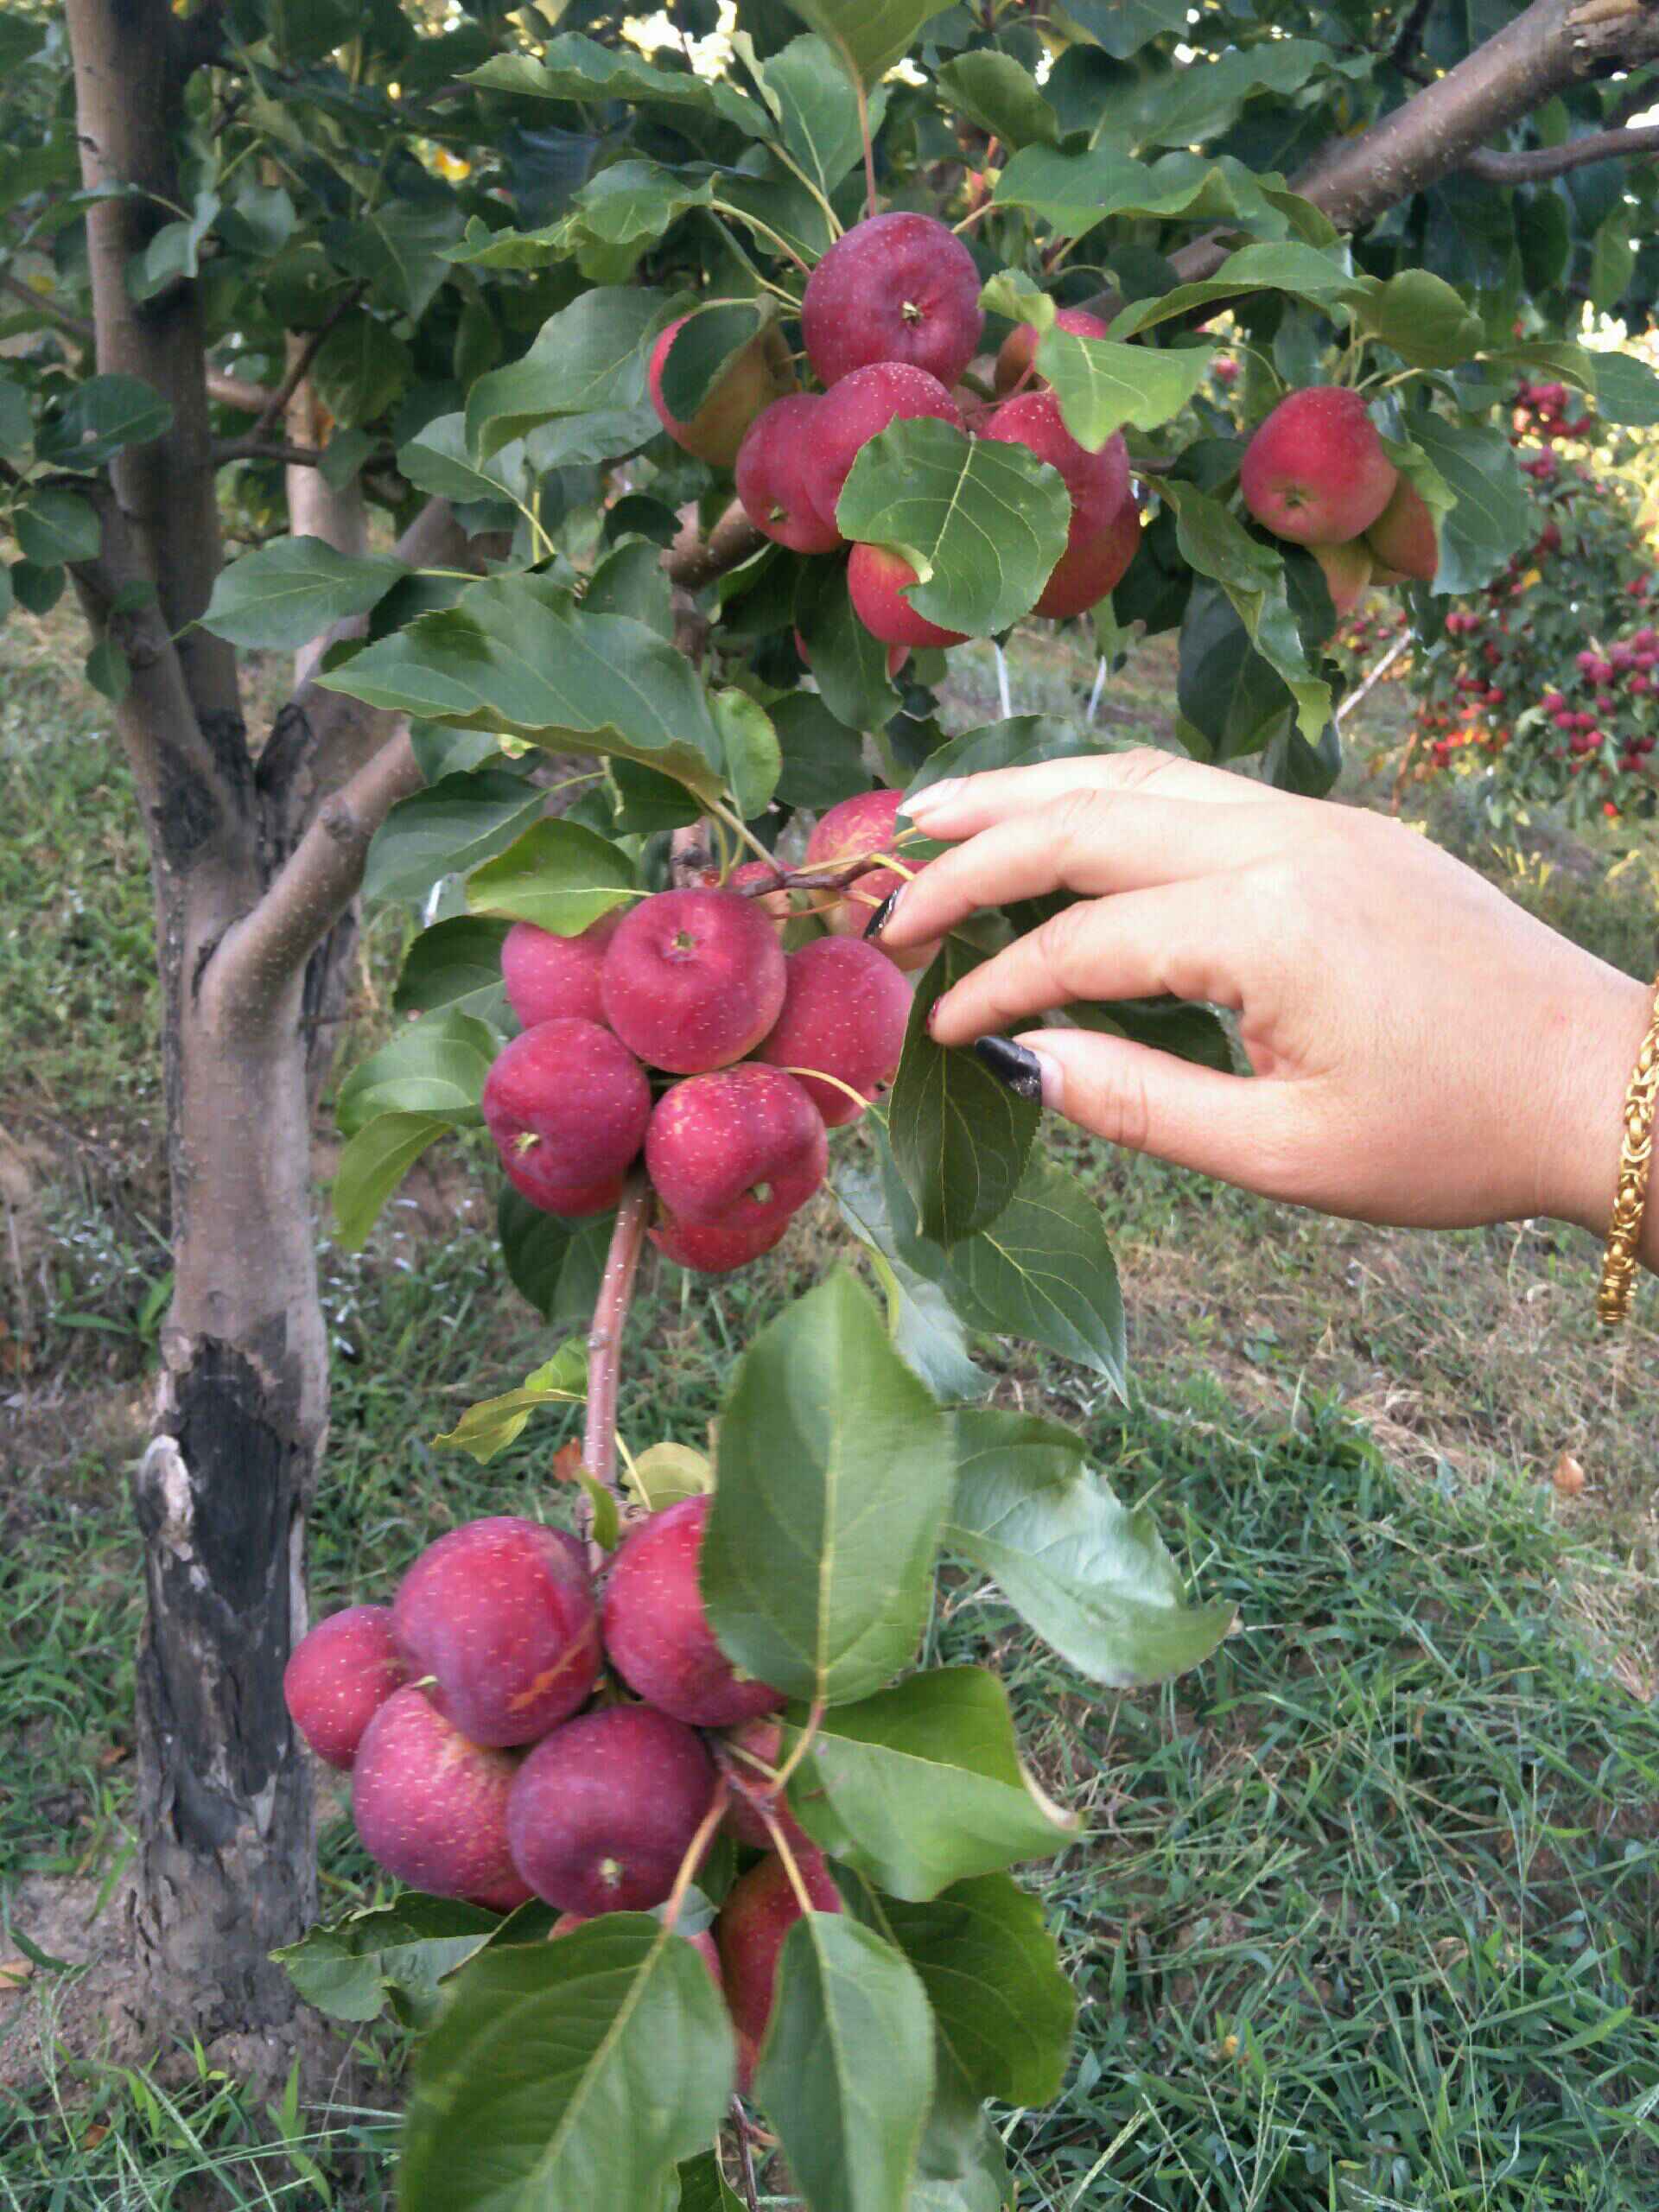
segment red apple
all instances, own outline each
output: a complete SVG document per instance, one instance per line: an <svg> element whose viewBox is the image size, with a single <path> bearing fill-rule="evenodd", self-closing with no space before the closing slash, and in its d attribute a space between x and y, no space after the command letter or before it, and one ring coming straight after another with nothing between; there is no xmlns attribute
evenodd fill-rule
<svg viewBox="0 0 1659 2212"><path fill-rule="evenodd" d="M513 1867L507 1840L507 1805L518 1769L508 1753L474 1744L448 1721L419 1688L411 1686L398 1690L383 1705L364 1734L353 1767L353 1809L358 1833L371 1858L395 1878L431 1895L457 1897L504 1912L529 1901L531 1891Z"/></svg>
<svg viewBox="0 0 1659 2212"><path fill-rule="evenodd" d="M1432 583L1439 564L1438 536L1431 511L1407 479L1401 478L1387 506L1365 533L1365 542L1373 558L1374 572L1390 571L1389 581L1404 576Z"/></svg>
<svg viewBox="0 0 1659 2212"><path fill-rule="evenodd" d="M816 554L835 550L843 542L835 522L833 502L822 511L814 495L821 484L819 457L824 397L814 394L798 394L773 402L752 423L736 458L735 481L739 499L750 521L767 537L798 553Z"/></svg>
<svg viewBox="0 0 1659 2212"><path fill-rule="evenodd" d="M849 798L827 810L814 828L805 849L804 866L808 870L832 872L844 868L868 856L896 849L897 818L903 795L891 789L878 789ZM832 935L861 937L874 911L906 880L891 868L876 868L856 876L823 918ZM938 949L936 942L889 955L877 945L900 969L913 970L927 966Z"/></svg>
<svg viewBox="0 0 1659 2212"><path fill-rule="evenodd" d="M664 427L682 448L715 467L730 467L735 461L746 431L767 404L794 390L796 381L789 345L775 322L757 334L733 359L690 422L677 421L665 405L662 392L663 372L673 342L690 317L681 317L661 332L653 346L648 370L649 397Z"/></svg>
<svg viewBox="0 0 1659 2212"><path fill-rule="evenodd" d="M828 1166L824 1123L801 1084L774 1068L751 1063L695 1077L673 1086L657 1104L647 1135L645 1157L652 1182L666 1207L683 1224L757 1230L780 1226L819 1188Z"/></svg>
<svg viewBox="0 0 1659 2212"><path fill-rule="evenodd" d="M788 1221L756 1227L723 1227L716 1224L682 1223L664 1209L647 1234L664 1256L681 1267L702 1274L727 1274L750 1263L773 1249L788 1230Z"/></svg>
<svg viewBox="0 0 1659 2212"><path fill-rule="evenodd" d="M1089 611L1116 588L1129 568L1141 543L1141 518L1138 504L1132 492L1109 524L1062 555L1033 611L1049 619L1063 620Z"/></svg>
<svg viewBox="0 0 1659 2212"><path fill-rule="evenodd" d="M614 909L577 935L562 936L523 921L512 925L502 945L501 967L507 999L516 1017L524 1028L556 1018L572 1018L602 1023L598 976L603 954L621 916Z"/></svg>
<svg viewBox="0 0 1659 2212"><path fill-rule="evenodd" d="M683 1724L642 1706L614 1706L584 1715L552 1732L525 1758L512 1788L506 1822L513 1864L536 1894L562 1910L592 1916L609 1911L648 1910L665 1899L710 1805L716 1778L700 1737Z"/></svg>
<svg viewBox="0 0 1659 2212"><path fill-rule="evenodd" d="M1034 355L1042 334L1034 324L1020 324L1009 334L998 353L995 374L995 386L999 397L1007 397L1018 386L1025 389L1043 388L1043 382L1034 372ZM1096 339L1109 336L1109 324L1088 310L1076 308L1058 309L1054 320L1057 327L1077 337Z"/></svg>
<svg viewBox="0 0 1659 2212"><path fill-rule="evenodd" d="M1127 448L1122 435L1112 435L1097 453L1090 452L1070 435L1054 396L1047 391L1025 394L1005 402L989 418L982 435L989 440L1020 445L1059 472L1072 502L1066 546L1033 611L1056 618L1080 613L1107 594L1128 566L1121 516L1134 505ZM1132 516L1137 536L1128 543L1129 557L1138 542L1139 518ZM1095 588L1103 575L1111 580Z"/></svg>
<svg viewBox="0 0 1659 2212"><path fill-rule="evenodd" d="M877 362L906 362L926 370L948 388L964 369L977 348L984 319L977 301L982 284L972 255L959 238L935 218L921 213L893 211L854 226L828 249L813 270L804 295L801 321L806 349L816 373L827 387L861 367Z"/></svg>
<svg viewBox="0 0 1659 2212"><path fill-rule="evenodd" d="M795 1074L830 1128L855 1121L862 1109L842 1084L868 1099L892 1079L899 1064L911 1010L911 990L891 960L855 938L831 936L808 944L787 957L786 995L779 1022L758 1050L757 1058ZM822 1083L803 1071L817 1070L837 1081Z"/></svg>
<svg viewBox="0 0 1659 2212"><path fill-rule="evenodd" d="M603 1641L609 1661L630 1688L656 1710L699 1727L723 1727L775 1710L785 1702L784 1694L740 1672L720 1648L705 1615L699 1582L700 1555L712 1499L700 1496L686 1498L650 1516L630 1534L616 1554L607 1580L602 1614Z"/></svg>
<svg viewBox="0 0 1659 2212"><path fill-rule="evenodd" d="M650 1065L675 1073L698 1073L723 1067L743 1058L769 1031L781 1009L785 984L784 957L773 924L754 901L734 891L692 888L659 893L637 905L620 923L605 955L601 988L607 1018L620 1039Z"/></svg>
<svg viewBox="0 0 1659 2212"><path fill-rule="evenodd" d="M543 1210L574 1217L602 1212L617 1202L626 1171L639 1153L651 1111L651 1090L641 1067L611 1031L591 1020L564 1019L541 1022L508 1044L493 1064L482 1092L482 1112L510 1181L527 1199Z"/></svg>
<svg viewBox="0 0 1659 2212"><path fill-rule="evenodd" d="M886 643L909 646L948 647L965 642L967 633L952 632L932 622L912 607L906 593L917 583L917 571L898 552L869 543L855 543L849 563L847 580L854 610L868 632Z"/></svg>
<svg viewBox="0 0 1659 2212"><path fill-rule="evenodd" d="M737 2037L741 2090L747 2092L772 2012L779 1961L787 1934L804 1914L782 1859L773 1853L741 1877L728 1893L715 1928L727 1999ZM813 1910L840 1913L842 1904L822 1854L811 1849L793 1855Z"/></svg>
<svg viewBox="0 0 1659 2212"><path fill-rule="evenodd" d="M776 1718L763 1716L750 1719L724 1732L718 1761L728 1781L731 1795L726 1826L736 1840L758 1850L773 1848L772 1834L760 1809L763 1804L788 1847L798 1855L813 1853L815 1848L781 1793L773 1792L767 1776L779 1771L784 1759L782 1725Z"/></svg>
<svg viewBox="0 0 1659 2212"><path fill-rule="evenodd" d="M1246 504L1257 520L1282 538L1306 544L1341 543L1359 536L1378 519L1392 498L1398 480L1360 392L1344 387L1314 386L1292 393L1270 413L1251 438L1240 468L1240 486Z"/></svg>
<svg viewBox="0 0 1659 2212"><path fill-rule="evenodd" d="M817 425L810 466L811 496L819 512L834 518L842 491L858 454L871 440L898 420L937 419L963 429L962 412L944 384L924 369L899 361L883 360L851 372L825 396Z"/></svg>
<svg viewBox="0 0 1659 2212"><path fill-rule="evenodd" d="M435 1706L473 1741L496 1748L532 1742L581 1708L593 1691L601 1665L597 1608L582 1548L575 1537L526 1518L500 1515L464 1523L430 1545L404 1576L393 1603L393 1625L398 1648L413 1677L434 1679L429 1694Z"/></svg>
<svg viewBox="0 0 1659 2212"><path fill-rule="evenodd" d="M389 1697L408 1680L407 1671L394 1644L391 1608L365 1604L336 1612L315 1624L293 1649L283 1675L283 1695L293 1723L312 1751L331 1767L349 1771L367 1726Z"/></svg>

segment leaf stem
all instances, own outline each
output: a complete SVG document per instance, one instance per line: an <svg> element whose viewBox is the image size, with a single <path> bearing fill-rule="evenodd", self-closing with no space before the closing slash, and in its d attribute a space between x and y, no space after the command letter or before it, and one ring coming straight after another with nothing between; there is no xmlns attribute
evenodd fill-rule
<svg viewBox="0 0 1659 2212"><path fill-rule="evenodd" d="M868 94L861 71L848 54L848 61L854 82L864 157L867 185L867 218L874 218L877 212L878 199Z"/></svg>
<svg viewBox="0 0 1659 2212"><path fill-rule="evenodd" d="M672 1889L664 1908L663 1924L667 1929L674 1930L686 1896L716 1831L728 1809L729 1789L725 1776L720 1776L708 1810L680 1864Z"/></svg>
<svg viewBox="0 0 1659 2212"><path fill-rule="evenodd" d="M782 1827L769 1810L765 1798L757 1798L754 1802L769 1834L772 1847L785 1865L785 1872L803 1914L810 1915L816 1910L800 1871Z"/></svg>
<svg viewBox="0 0 1659 2212"><path fill-rule="evenodd" d="M828 1707L821 1694L813 1700L799 1738L787 1758L773 1777L762 1796L766 1799L780 1799L788 1783L809 1752L823 1721Z"/></svg>
<svg viewBox="0 0 1659 2212"><path fill-rule="evenodd" d="M588 1392L582 1464L588 1475L615 1489L617 1408L620 1347L641 1252L649 1203L649 1186L641 1174L629 1183L618 1211L588 1336Z"/></svg>

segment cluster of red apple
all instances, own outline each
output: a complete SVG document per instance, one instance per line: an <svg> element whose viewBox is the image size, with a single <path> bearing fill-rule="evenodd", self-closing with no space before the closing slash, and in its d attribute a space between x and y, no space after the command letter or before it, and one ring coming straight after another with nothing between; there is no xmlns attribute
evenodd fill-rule
<svg viewBox="0 0 1659 2212"><path fill-rule="evenodd" d="M969 250L943 222L922 213L895 212L873 217L848 230L823 255L807 282L799 317L805 354L823 391L798 391L787 351L770 331L744 351L690 423L676 419L662 400L662 370L681 324L664 329L653 347L649 385L659 419L681 445L716 465L734 465L737 496L750 521L770 539L802 554L833 554L846 543L835 518L842 492L859 452L897 421L935 418L986 439L1022 446L1061 474L1072 503L1067 543L1034 606L1037 614L1065 619L1091 608L1121 581L1139 543L1140 519L1123 438L1114 435L1097 453L1087 450L1067 431L1053 394L1034 376L1037 328L1021 325L1005 343L996 364L997 405L958 384L978 347L983 327L979 275ZM927 620L909 601L918 574L899 552L858 542L848 560L848 587L855 613L868 631L895 649L958 645L965 636ZM1060 310L1057 321L1078 335L1104 336L1107 325L1083 310Z"/></svg>
<svg viewBox="0 0 1659 2212"><path fill-rule="evenodd" d="M1568 410L1574 402L1567 386L1561 382L1539 383L1523 380L1517 385L1512 413L1512 442L1518 442L1522 436L1535 435L1551 442L1559 437L1585 439L1593 435L1597 425L1589 413L1581 411L1575 419L1568 420Z"/></svg>
<svg viewBox="0 0 1659 2212"><path fill-rule="evenodd" d="M317 1757L352 1776L353 1815L364 1847L385 1872L422 1891L507 1913L538 1897L558 1911L555 1936L607 1911L645 1911L683 1898L722 1821L739 1845L766 1853L728 1890L711 1936L692 1935L733 2014L745 2087L769 2016L782 1941L802 1910L795 1877L816 1910L842 1909L825 1863L777 1796L783 1696L733 1669L709 1630L699 1592L699 1560L710 1499L695 1496L645 1517L626 1536L596 1591L585 1547L573 1535L529 1519L503 1516L469 1522L435 1541L406 1573L390 1605L359 1605L324 1618L295 1648L283 1679L292 1722Z"/></svg>
<svg viewBox="0 0 1659 2212"><path fill-rule="evenodd" d="M731 878L655 893L569 938L518 922L503 944L503 980L523 1031L495 1058L483 1088L482 1111L511 1183L537 1208L569 1218L608 1211L641 1158L658 1205L651 1236L669 1258L700 1272L724 1273L769 1252L827 1173L827 1129L852 1122L897 1069L910 1013L910 990L897 965L858 934L900 876L871 862L893 844L900 794L877 789L828 809L812 832L801 875L829 881L819 900L830 932L785 954L779 933L791 910L788 877L757 859Z"/></svg>
<svg viewBox="0 0 1659 2212"><path fill-rule="evenodd" d="M1247 448L1240 470L1240 487L1247 507L1263 526L1283 539L1303 545L1319 561L1338 619L1350 615L1370 585L1433 581L1439 562L1438 537L1432 512L1389 460L1361 393L1343 386L1313 386L1291 393L1260 423Z"/></svg>

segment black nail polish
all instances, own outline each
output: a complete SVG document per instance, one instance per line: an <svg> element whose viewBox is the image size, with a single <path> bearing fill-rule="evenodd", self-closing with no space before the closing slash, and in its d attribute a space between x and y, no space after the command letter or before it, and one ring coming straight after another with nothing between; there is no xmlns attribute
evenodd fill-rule
<svg viewBox="0 0 1659 2212"><path fill-rule="evenodd" d="M976 1040L971 1049L982 1065L1001 1083L1020 1098L1040 1104L1042 1097L1041 1066L1036 1056L1027 1048L998 1036L986 1036Z"/></svg>
<svg viewBox="0 0 1659 2212"><path fill-rule="evenodd" d="M902 886L889 893L873 912L862 933L865 941L872 941L879 937L891 918L902 891Z"/></svg>

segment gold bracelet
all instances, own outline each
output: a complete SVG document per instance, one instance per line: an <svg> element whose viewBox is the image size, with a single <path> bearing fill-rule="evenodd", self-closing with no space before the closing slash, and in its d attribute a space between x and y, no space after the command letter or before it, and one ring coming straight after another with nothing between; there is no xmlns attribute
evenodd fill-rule
<svg viewBox="0 0 1659 2212"><path fill-rule="evenodd" d="M1616 1194L1597 1299L1598 1319L1604 1327L1615 1328L1626 1318L1636 1274L1653 1158L1656 1113L1659 1109L1659 987L1656 983L1653 1017L1639 1054L1626 1096L1624 1112L1624 1134Z"/></svg>

